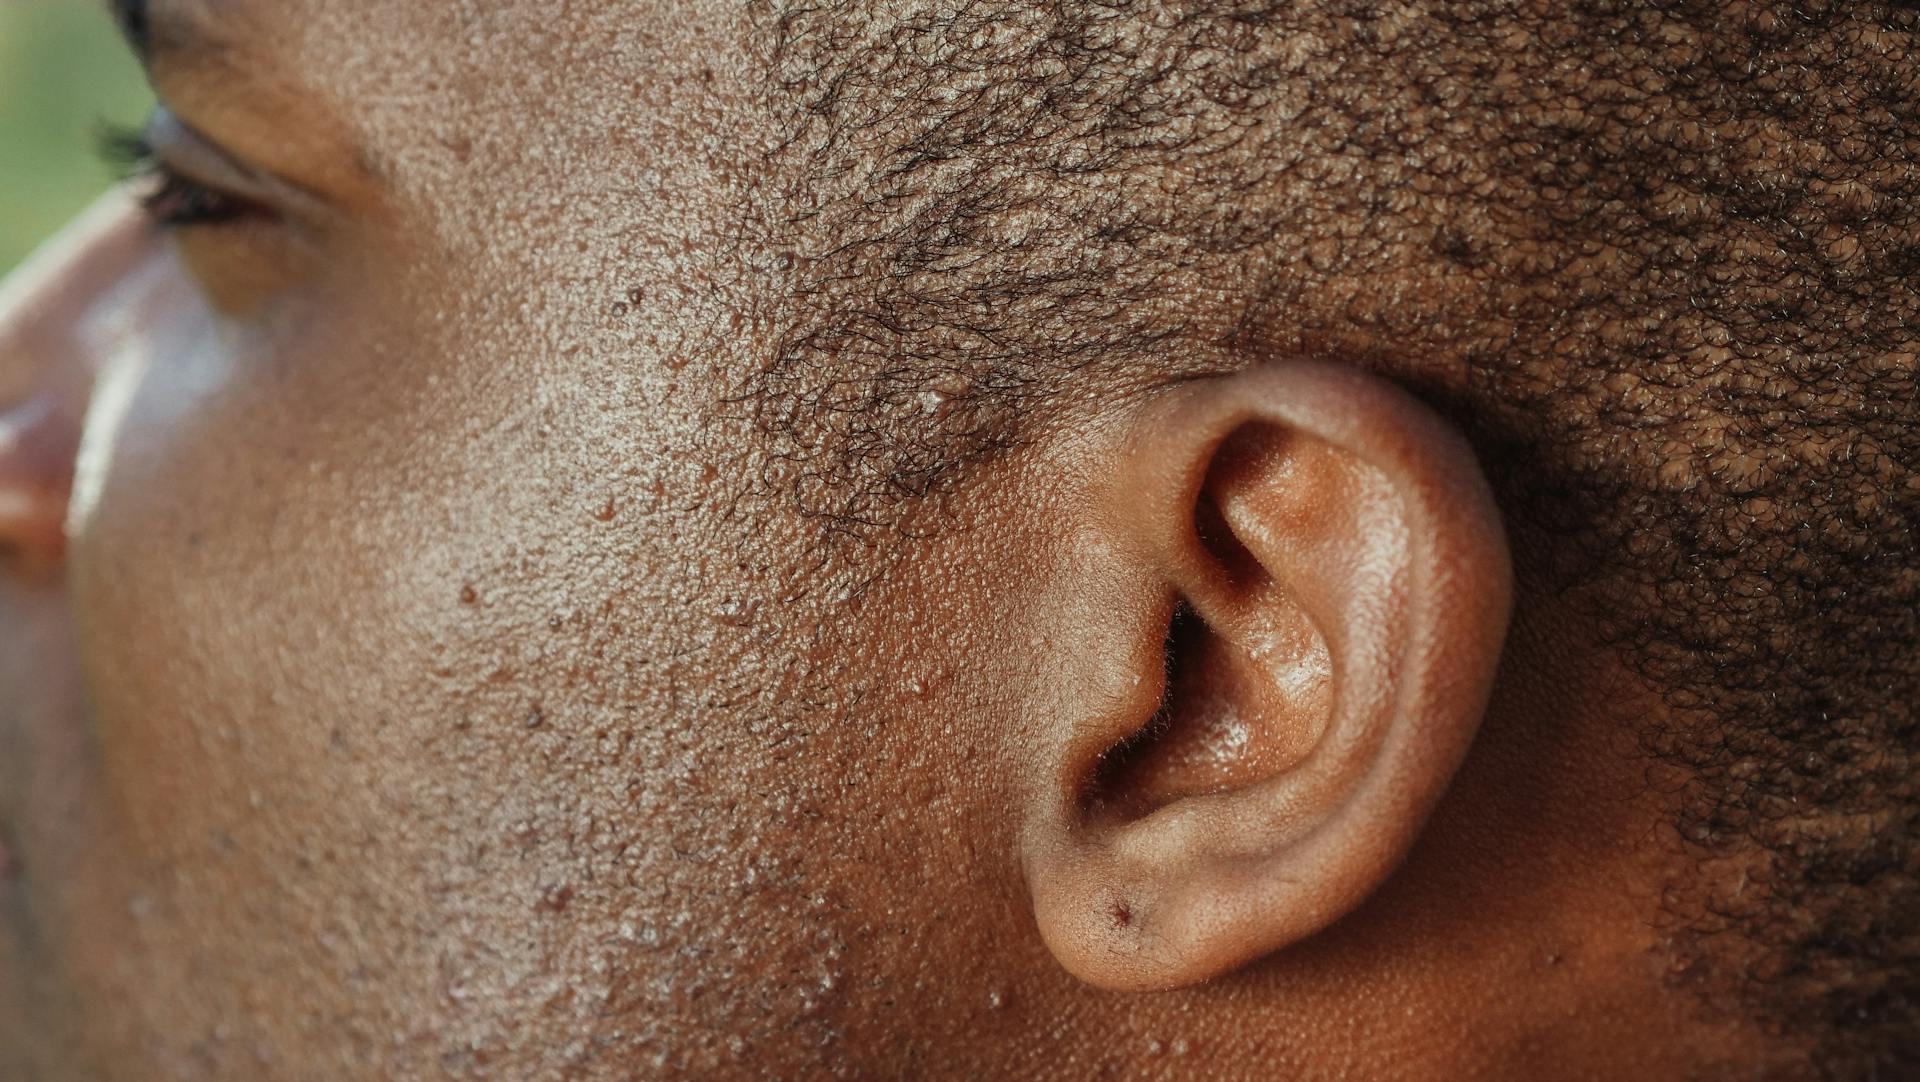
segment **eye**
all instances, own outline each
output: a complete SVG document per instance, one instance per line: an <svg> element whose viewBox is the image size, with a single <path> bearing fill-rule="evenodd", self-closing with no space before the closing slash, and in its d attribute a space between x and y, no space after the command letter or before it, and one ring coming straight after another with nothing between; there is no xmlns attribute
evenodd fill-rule
<svg viewBox="0 0 1920 1082"><path fill-rule="evenodd" d="M142 205L159 226L170 229L224 225L267 214L264 208L246 199L219 190L170 166L159 156L143 131L110 127L100 139L101 156L124 178L140 182L146 189L141 196Z"/></svg>

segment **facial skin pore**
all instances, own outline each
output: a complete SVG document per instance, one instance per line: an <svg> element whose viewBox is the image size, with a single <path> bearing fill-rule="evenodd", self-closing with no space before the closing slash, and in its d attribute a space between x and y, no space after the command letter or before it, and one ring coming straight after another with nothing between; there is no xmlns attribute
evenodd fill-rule
<svg viewBox="0 0 1920 1082"><path fill-rule="evenodd" d="M1698 403L1616 439L1595 420L1640 391L1552 365L1551 307L1621 293L1617 251L1523 275L1558 257L1485 161L1391 175L1354 164L1387 115L1434 119L1427 148L1462 147L1498 110L1382 108L1437 85L1316 61L1362 22L1330 5L1279 16L1172 7L1055 24L1012 6L975 25L918 11L705 3L154 0L143 24L170 163L249 206L237 220L159 234L120 192L1 295L0 535L10 560L0 581L0 1078L1246 1078L1617 1077L1805 1070L1812 1036L1697 974L1782 956L1775 941L1714 956L1675 912L1675 883L1720 885L1773 852L1676 832L1676 803L1713 806L1670 743L1713 693L1677 676L1670 627L1593 619L1594 604L1660 592L1640 562L1613 579L1562 566L1617 539L1593 508L1661 468L1646 426L1697 450L1718 416ZM1283 124L1212 127L1181 104L1299 84L1342 106L1348 142L1293 152L1327 168L1278 176L1226 151L1265 130L1332 134L1307 100ZM1514 5L1470 26L1416 11L1365 24L1380 52L1507 27L1511 57L1533 57L1579 22ZM1092 896L1117 883L1131 900L1197 896L1189 940L1122 966L1103 953L1167 912ZM1842 389L1891 412L1912 388L1912 338L1874 323L1872 380ZM1338 645L1385 628L1368 659L1403 709L1358 716ZM1879 272L1913 228L1886 208L1859 246ZM1550 413L1552 383L1587 385L1582 430ZM1884 515L1912 511L1911 468L1887 466ZM1360 717L1350 758L1312 754L1339 717ZM1888 50L1912 40L1904 6L1873 5ZM1251 807L1274 831L1180 831ZM1857 203L1898 187L1876 173L1820 197ZM1336 764L1293 805L1275 801L1310 760ZM1630 326L1566 326L1631 355ZM1681 342L1652 371L1691 394ZM1898 718L1856 707L1858 733L1895 731ZM1355 844L1292 847L1308 823ZM1336 559L1354 537L1379 544L1375 563ZM1541 483L1577 476L1565 516ZM1885 1042L1828 1062L1894 1062ZM1911 402L1873 438L1914 431ZM1912 315L1911 290L1865 312Z"/></svg>

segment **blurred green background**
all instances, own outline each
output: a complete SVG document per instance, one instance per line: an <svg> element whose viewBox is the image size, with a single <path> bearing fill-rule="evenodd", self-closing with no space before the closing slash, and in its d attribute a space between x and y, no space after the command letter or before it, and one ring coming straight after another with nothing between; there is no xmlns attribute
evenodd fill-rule
<svg viewBox="0 0 1920 1082"><path fill-rule="evenodd" d="M97 135L103 124L138 125L151 101L140 73L121 42L101 0L0 0L0 276L14 268L31 250L114 181L113 171L99 159Z"/></svg>

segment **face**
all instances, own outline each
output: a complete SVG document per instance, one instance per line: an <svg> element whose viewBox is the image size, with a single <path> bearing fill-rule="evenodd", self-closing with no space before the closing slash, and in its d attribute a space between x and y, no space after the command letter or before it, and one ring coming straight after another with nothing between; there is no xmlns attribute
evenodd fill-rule
<svg viewBox="0 0 1920 1082"><path fill-rule="evenodd" d="M0 996L0 1077L1150 1077L1312 1075L1381 1060L1417 1076L1530 1077L1545 1045L1607 1077L1749 1055L1750 1030L1722 1019L1710 1054L1655 927L1668 852L1634 742L1658 697L1591 641L1590 618L1537 599L1507 638L1508 542L1484 476L1456 429L1366 367L1285 363L1310 333L1247 338L1270 366L1229 355L1248 266L1159 274L1153 237L1020 194L1028 166L1077 178L1077 127L1063 151L948 173L947 140L1000 139L1007 84L917 119L881 157L870 134L927 72L815 87L780 58L846 50L831 15L780 20L758 4L155 0L129 23L163 104L147 134L161 179L149 209L111 195L0 296ZM831 354L885 354L917 329L903 298L951 308L924 357L1023 351L964 306L1007 308L1116 391L1062 394L1032 443L997 443L969 371L836 382ZM895 276L844 319L834 290L905 265L935 279L959 265L1015 283L1001 293ZM976 437L942 485L913 488L940 430ZM792 130L814 113L870 174L851 179ZM1149 80L1120 80L1114 111L1174 127ZM813 213L836 198L875 231L923 228L893 249ZM1102 137L1176 155L1167 175L1201 176L1179 141L1120 127ZM1180 379L1102 351L1121 340L1179 351ZM1345 222L1319 179L1271 203ZM1073 48L1024 23L969 47ZM1088 180L1084 205L1127 220L1126 183ZM839 455L884 414L895 453ZM1074 251L1052 275L1023 244L1057 233ZM876 28L876 55L914 48L917 23ZM1410 381L1464 396L1471 379L1421 370ZM1381 304L1424 298L1418 269ZM965 67L934 47L903 66ZM1110 306L1108 284L1152 301Z"/></svg>
<svg viewBox="0 0 1920 1082"><path fill-rule="evenodd" d="M948 843L943 865L901 867L898 855L977 828L913 722L976 693L951 667L965 640L913 641L904 630L961 601L949 583L1006 543L924 548L914 565L847 551L793 504L734 395L763 354L769 306L793 260L761 245L752 225L773 181L752 168L769 138L748 95L748 29L722 4L573 5L561 21L544 4L160 3L145 38L164 113L149 132L160 166L217 195L162 197L160 230L118 195L18 284L4 328L9 399L71 419L39 438L81 462L61 554L24 545L0 595L0 829L0 1074L8 1077L583 1076L641 1065L652 1075L805 1070L892 1028L897 1056L917 1055L909 1020L952 996L982 1025L1016 993L961 961L926 967L983 933L988 919L957 906L926 920L924 897L1008 880L1009 872ZM882 996L897 1018L850 1008Z"/></svg>

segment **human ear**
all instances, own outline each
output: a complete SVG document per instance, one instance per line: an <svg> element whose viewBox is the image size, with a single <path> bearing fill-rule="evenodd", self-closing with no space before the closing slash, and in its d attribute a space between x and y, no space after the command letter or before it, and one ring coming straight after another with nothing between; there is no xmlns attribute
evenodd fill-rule
<svg viewBox="0 0 1920 1082"><path fill-rule="evenodd" d="M1457 431L1408 394L1375 375L1299 360L1179 385L1129 407L1072 472L1086 478L1078 591L1109 628L1073 640L1062 681L1090 673L1104 691L1058 695L1040 722L1046 744L1020 844L1040 930L1059 961L1079 978L1108 989L1165 989L1216 977L1317 932L1368 898L1402 861L1475 737L1500 655L1510 606L1510 570L1504 531L1477 461Z"/></svg>

